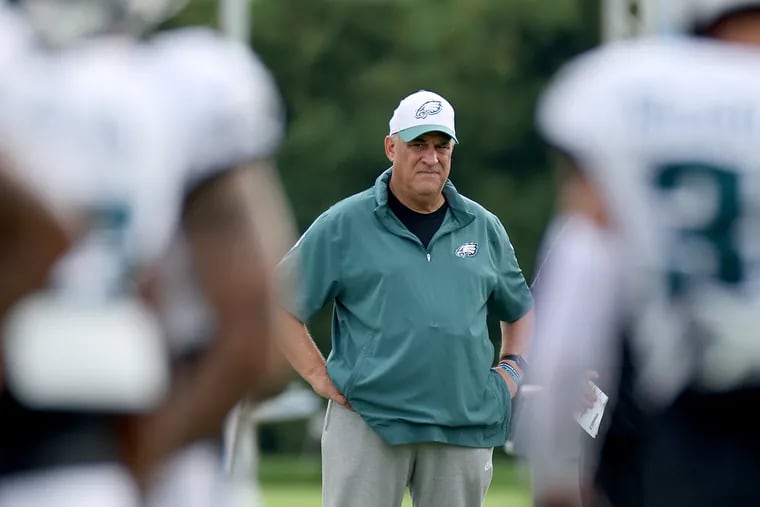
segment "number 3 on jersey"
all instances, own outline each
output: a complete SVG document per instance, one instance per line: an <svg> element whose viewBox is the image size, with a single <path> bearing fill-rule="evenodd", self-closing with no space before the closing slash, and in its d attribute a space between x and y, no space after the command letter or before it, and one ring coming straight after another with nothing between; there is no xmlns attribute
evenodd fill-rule
<svg viewBox="0 0 760 507"><path fill-rule="evenodd" d="M695 282L719 281L727 285L735 285L743 281L745 274L745 267L736 235L742 218L742 208L740 188L740 175L731 169L702 163L678 163L661 166L655 174L655 184L666 204L664 219L672 220L673 234L666 236L671 243L668 248L669 260L669 284L672 297L680 295Z"/></svg>

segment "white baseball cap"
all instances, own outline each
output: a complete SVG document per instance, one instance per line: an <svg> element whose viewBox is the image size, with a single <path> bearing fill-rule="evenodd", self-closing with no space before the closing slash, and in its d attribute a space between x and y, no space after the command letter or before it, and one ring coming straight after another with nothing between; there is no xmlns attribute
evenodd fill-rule
<svg viewBox="0 0 760 507"><path fill-rule="evenodd" d="M389 122L389 135L398 134L406 143L428 132L441 132L450 136L456 144L458 142L455 131L454 110L451 104L443 97L433 92L425 90L420 90L401 100Z"/></svg>

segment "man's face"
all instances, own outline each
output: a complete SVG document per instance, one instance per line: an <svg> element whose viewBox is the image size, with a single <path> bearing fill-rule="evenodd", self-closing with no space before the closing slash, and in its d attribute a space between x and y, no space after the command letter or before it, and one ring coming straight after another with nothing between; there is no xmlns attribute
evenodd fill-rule
<svg viewBox="0 0 760 507"><path fill-rule="evenodd" d="M399 136L388 136L385 140L386 154L393 165L392 180L395 188L414 198L429 198L440 194L450 173L453 142L448 135L436 132L431 132L405 143Z"/></svg>

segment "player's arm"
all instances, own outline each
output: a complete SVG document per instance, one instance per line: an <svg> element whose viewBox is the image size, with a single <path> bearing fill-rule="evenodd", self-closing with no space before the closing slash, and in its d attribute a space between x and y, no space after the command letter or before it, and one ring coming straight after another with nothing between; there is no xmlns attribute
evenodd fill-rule
<svg viewBox="0 0 760 507"><path fill-rule="evenodd" d="M69 246L72 238L68 232L56 218L28 191L5 171L0 160L0 246L0 281L0 320L11 306L27 294L43 286L55 261ZM0 390L2 390L2 358L0 353Z"/></svg>
<svg viewBox="0 0 760 507"><path fill-rule="evenodd" d="M55 260L70 245L71 239L69 232L64 227L37 198L4 170L0 160L0 243L2 247L0 253L0 316L4 315L7 310L20 298L43 285Z"/></svg>
<svg viewBox="0 0 760 507"><path fill-rule="evenodd" d="M182 224L191 249L195 268L202 290L216 317L216 334L209 348L199 359L193 370L177 377L167 401L140 426L140 449L133 464L138 477L146 472L170 451L184 444L219 432L225 417L238 401L245 397L263 397L282 388L290 377L290 371L273 342L273 306L272 261L281 245L268 250L262 245L287 243L286 232L292 226L282 218L288 216L287 211L274 205L274 200L284 204L283 198L261 198L265 192L279 192L278 187L265 183L275 177L271 167L261 161L230 171L223 172L197 186L186 198ZM277 230L278 240L268 234L269 230Z"/></svg>
<svg viewBox="0 0 760 507"><path fill-rule="evenodd" d="M225 363L238 366L241 377L234 385L239 386L238 392L228 394L230 399L238 400L243 396L262 398L279 391L290 377L290 371L274 343L273 334L280 324L274 311L276 298L272 277L275 264L293 242L293 225L275 169L268 162L258 161L221 175L199 187L188 199L184 216L184 227L192 249L197 273L203 290L218 320L219 331L214 343L224 349Z"/></svg>
<svg viewBox="0 0 760 507"><path fill-rule="evenodd" d="M249 182L244 183L248 196L247 202L252 206L250 215L265 263L267 283L272 295L268 298L272 318L271 339L266 349L268 353L259 365L260 373L255 380L255 384L248 390L247 397L255 401L265 399L280 393L293 376L293 371L278 346L276 338L282 335L287 324L279 310L278 300L280 296L279 292L287 289L274 283L274 272L277 264L296 240L295 224L280 179L274 166L266 162L257 162L244 173Z"/></svg>

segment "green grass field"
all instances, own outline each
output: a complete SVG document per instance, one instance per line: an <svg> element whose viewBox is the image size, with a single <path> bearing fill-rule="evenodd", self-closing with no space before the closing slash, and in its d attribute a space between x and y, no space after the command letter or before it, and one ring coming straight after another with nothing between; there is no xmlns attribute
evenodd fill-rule
<svg viewBox="0 0 760 507"><path fill-rule="evenodd" d="M321 479L319 456L294 457L274 455L263 455L260 466L260 475L265 507L321 507ZM483 507L531 507L530 492L526 474L519 464L496 450L494 458L494 477ZM411 507L411 502L407 495L403 507Z"/></svg>

